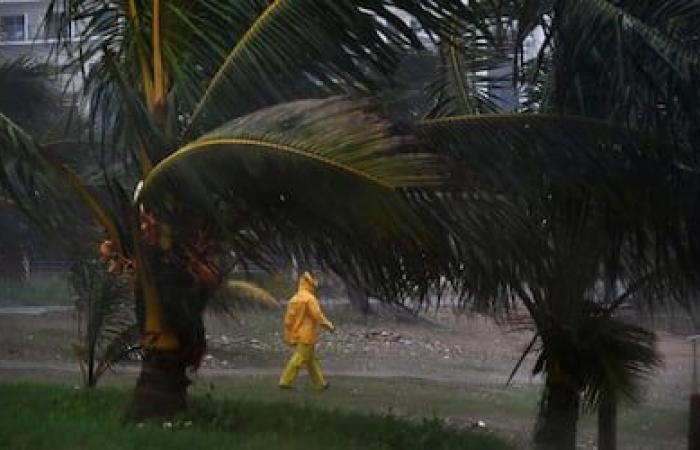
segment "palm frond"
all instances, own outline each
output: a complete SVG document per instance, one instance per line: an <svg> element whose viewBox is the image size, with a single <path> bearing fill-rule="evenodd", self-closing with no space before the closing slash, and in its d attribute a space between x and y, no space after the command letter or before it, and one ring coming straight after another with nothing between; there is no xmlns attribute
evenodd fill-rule
<svg viewBox="0 0 700 450"><path fill-rule="evenodd" d="M388 124L372 113L368 103L336 99L298 101L263 110L232 122L180 149L157 165L145 181L140 200L146 209L175 218L174 223L184 224L195 216L210 229L217 230L242 254L250 258L274 251L271 247L282 245L290 252L338 265L336 272L372 273L383 281L387 289L392 286L385 280L389 271L400 270L395 247L400 244L418 253L417 242L430 246L430 234L398 192L402 188L432 185L441 181L441 162L434 157L405 151L406 137L393 132ZM376 255L375 266L361 262L371 258Z"/></svg>
<svg viewBox="0 0 700 450"><path fill-rule="evenodd" d="M415 18L428 35L435 36L445 31L446 17L451 22L474 19L475 13L460 2L442 0L340 1L332 3L316 0L291 1L281 0L252 1L206 0L195 3L179 0L164 2L155 25L150 2L134 1L105 4L100 0L52 0L47 10L47 24L60 29L56 53L73 56L66 68L71 74L85 79L84 84L95 110L114 109L120 106L109 99L110 75L104 68L106 49L121 65L120 69L147 100L152 92L154 66L146 55L153 55L153 36L158 36L165 85L170 87L168 102L178 110L172 117L181 118L177 127L185 127L197 135L232 118L264 106L292 99L366 89L387 78L397 60L398 53L408 47L420 48L422 43L417 29L409 25L407 17ZM77 36L70 38L70 29L79 31Z"/></svg>
<svg viewBox="0 0 700 450"><path fill-rule="evenodd" d="M505 67L508 61L504 50L497 47L482 36L472 33L463 33L441 41L438 48L440 60L437 72L433 80L427 88L427 94L434 106L427 116L432 118L439 117L495 112L499 110L498 99L491 95L489 89L495 86L508 87L512 88L512 83L506 78L498 79L498 77L489 75L489 71Z"/></svg>
<svg viewBox="0 0 700 450"><path fill-rule="evenodd" d="M120 235L112 214L104 208L93 192L72 172L61 164L54 161L34 139L4 114L0 113L0 147L3 151L0 155L0 184L18 207L39 226L45 230L70 229L77 230L81 225L90 223L84 220L86 213L92 214L94 219L116 242L120 242ZM84 233L89 234L89 230L85 228Z"/></svg>
<svg viewBox="0 0 700 450"><path fill-rule="evenodd" d="M578 289L581 297L600 280L615 280L612 285L637 292L629 301L662 304L669 301L687 302L688 293L698 284L695 264L697 252L693 221L698 185L697 176L683 164L674 147L658 139L595 120L572 117L537 115L508 116L465 116L424 121L417 128L418 144L450 156L460 163L454 166L453 190L425 199L418 195L413 198L422 209L432 211L455 237L451 252L456 262L447 266L457 290L464 293L465 305L482 305L491 310L515 298L524 302L533 315L536 307L544 305L543 314L547 313L553 278L569 280L561 289Z"/></svg>
<svg viewBox="0 0 700 450"><path fill-rule="evenodd" d="M606 396L633 402L639 401L642 393L641 383L653 374L661 365L661 358L656 348L656 338L653 332L611 317L590 318L582 328L579 342L584 348L578 353L582 358L580 364L584 368L586 389L583 394L588 408L596 408Z"/></svg>
<svg viewBox="0 0 700 450"><path fill-rule="evenodd" d="M419 142L439 153L445 153L465 163L467 170L483 179L488 176L488 180L503 189L515 189L526 186L541 186L542 175L546 175L548 180L572 187L599 189L602 195L605 188L622 188L621 177L627 177L626 182L639 186L639 190L618 189L617 200L625 201L625 193L651 193L651 183L655 183L654 192L672 199L676 194L669 191L672 187L667 180L691 183L693 176L682 168L683 160L671 145L642 132L635 132L603 121L581 117L539 114L533 115L456 116L423 121L418 127ZM597 188L592 182L601 184Z"/></svg>
<svg viewBox="0 0 700 450"><path fill-rule="evenodd" d="M223 297L224 306L229 307L237 308L249 306L256 306L267 309L279 308L279 304L272 294L263 288L251 282L240 280L230 280L221 287L222 292L218 293L219 298Z"/></svg>
<svg viewBox="0 0 700 450"><path fill-rule="evenodd" d="M240 102L242 98L260 104L260 100L249 96L273 95L276 100L290 99L284 94L294 85L289 83L300 75L309 77L320 86L332 88L351 89L372 87L377 77L386 77L399 60L397 50L408 47L421 48L422 44L415 30L399 14L404 13L419 21L427 33L444 33L449 17L469 17L471 10L458 2L424 1L361 1L337 1L330 5L326 2L312 0L298 1L277 0L268 2L259 13L246 13L250 18L245 29L237 39L214 74L193 110L192 126L197 126L203 115L226 118L230 102Z"/></svg>
<svg viewBox="0 0 700 450"><path fill-rule="evenodd" d="M697 138L695 130L698 117L696 105L700 102L700 92L695 81L699 75L700 49L697 45L697 29L694 25L700 16L700 8L695 0L674 0L667 2L648 2L593 0L578 1L560 0L552 2L527 2L530 8L523 7L519 44L521 53L532 29L544 30L545 39L540 47L535 79L546 76L554 91L549 99L553 108L559 112L611 119L621 124L629 124L638 129L654 130L657 134L669 136L679 147L696 146ZM546 64L539 64L546 59Z"/></svg>
<svg viewBox="0 0 700 450"><path fill-rule="evenodd" d="M680 0L673 0L651 8L647 11L643 11L648 18L654 17L655 23L651 25L635 15L635 9L640 10L640 5L624 4L619 6L613 2L606 0L588 0L571 4L571 9L568 13L579 18L580 22L588 22L593 31L603 31L607 36L612 36L612 30L616 28L622 33L632 33L636 39L640 40L670 66L683 78L689 80L697 76L700 71L700 55L697 49L691 48L667 33L667 24L669 20L680 20L693 21L700 18L700 6L696 1ZM586 51L583 47L580 51Z"/></svg>

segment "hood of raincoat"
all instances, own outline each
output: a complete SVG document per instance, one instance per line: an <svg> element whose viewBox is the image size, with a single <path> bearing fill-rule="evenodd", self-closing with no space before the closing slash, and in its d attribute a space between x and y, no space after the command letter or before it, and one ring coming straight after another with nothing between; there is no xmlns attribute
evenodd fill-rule
<svg viewBox="0 0 700 450"><path fill-rule="evenodd" d="M318 281L306 270L300 277L298 283L298 291L305 291L314 294L318 286Z"/></svg>

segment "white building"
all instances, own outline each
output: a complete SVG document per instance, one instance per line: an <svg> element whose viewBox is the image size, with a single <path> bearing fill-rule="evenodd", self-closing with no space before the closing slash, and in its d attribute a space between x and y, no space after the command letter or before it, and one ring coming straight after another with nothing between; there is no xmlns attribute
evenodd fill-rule
<svg viewBox="0 0 700 450"><path fill-rule="evenodd" d="M0 59L13 59L23 56L27 56L39 61L44 61L49 56L50 46L53 41L51 30L44 31L44 17L48 4L48 0L0 0Z"/></svg>

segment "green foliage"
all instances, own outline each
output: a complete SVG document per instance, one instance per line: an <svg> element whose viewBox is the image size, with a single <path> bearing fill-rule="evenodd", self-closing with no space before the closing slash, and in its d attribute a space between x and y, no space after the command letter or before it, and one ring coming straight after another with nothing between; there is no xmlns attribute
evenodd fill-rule
<svg viewBox="0 0 700 450"><path fill-rule="evenodd" d="M389 80L400 54L407 48L422 49L419 33L405 22L404 13L418 21L431 37L446 34L447 28L475 16L468 6L452 1L316 1L251 1L209 0L195 3L182 1L105 3L97 0L54 0L48 5L47 25L59 30L55 52L74 56L64 68L69 75L82 77L82 97L94 127L91 142L102 149L101 174L108 194L84 187L85 181L51 160L46 147L7 118L0 115L0 145L8 147L0 181L24 212L54 228L75 218L74 200L86 206L126 258L137 260L137 270L150 270L137 250L138 226L134 227L142 208L162 213L174 228L173 270L183 272L182 255L190 252L193 232L226 244L237 259L258 262L271 254L296 254L302 259L317 261L392 300L427 291L426 266L422 247L430 247L417 220L396 190L437 181L435 160L407 151L405 135L378 118L365 102L332 99L290 102L301 97L326 96L330 93L367 93ZM167 282L158 287L171 328L195 318L206 304L205 292L193 314L190 303L169 294ZM139 178L145 180L139 206L130 201ZM75 19L82 24L77 40L67 40ZM181 272L180 287L197 282ZM153 269L160 278L164 267Z"/></svg>
<svg viewBox="0 0 700 450"><path fill-rule="evenodd" d="M560 114L495 116L486 118L465 115L425 121L418 127L422 142L463 162L462 195L450 193L424 203L443 204L438 214L453 218L451 225L459 237L458 266L462 273L458 289L467 292L464 303L493 307L521 300L542 343L535 371L561 377L585 393L589 404L596 405L602 396L635 398L640 381L659 364L652 333L613 318L620 304L645 301L657 305L672 299L687 301L697 275L695 240L698 182L694 169L698 140L692 124L696 120L699 90L696 82L699 56L695 29L690 26L700 13L696 2L682 0L666 2L583 0L525 1L501 19L517 23L520 52L533 29L545 32L538 59L528 63L528 71L518 71L519 83L527 85L534 78L543 103L538 109Z"/></svg>
<svg viewBox="0 0 700 450"><path fill-rule="evenodd" d="M123 278L115 277L107 273L103 263L93 260L76 262L71 270L70 283L75 295L75 303L78 325L78 343L73 346L79 362L84 385L91 387L95 386L102 375L108 370L133 356L138 350L139 327L133 317L133 300L127 281Z"/></svg>
<svg viewBox="0 0 700 450"><path fill-rule="evenodd" d="M380 450L404 450L432 448L448 450L455 449L494 450L511 448L497 437L482 433L448 431L436 420L413 423L390 416L376 416L353 413L330 412L310 407L295 406L288 403L265 403L246 401L211 401L197 398L190 413L171 422L172 428L162 422L148 422L143 425L123 422L121 414L129 397L123 392L109 389L97 391L73 390L63 387L19 384L0 386L0 394L8 407L0 410L0 445L4 448L41 450L45 449L102 448L127 449L138 447L153 449L215 449L224 448L258 450L273 448L288 449L304 448L349 450L357 447Z"/></svg>
<svg viewBox="0 0 700 450"><path fill-rule="evenodd" d="M388 122L377 117L367 102L331 98L292 102L258 111L227 124L180 149L161 162L146 179L139 199L147 209L154 210L162 217L172 217L180 230L194 228L186 221L192 218L199 223L203 222L244 258L262 260L267 255L296 254L303 258L323 261L340 273L366 273L365 283L384 290L384 297L393 298L410 288L410 281L400 280L395 261L401 257L392 243L402 239L410 251L412 241L426 243L430 237L398 192L399 188L418 187L437 183L441 177L439 160L424 154L404 151L403 136L392 131ZM329 236L333 241L333 249L329 248ZM415 246L411 249L418 255L419 249Z"/></svg>
<svg viewBox="0 0 700 450"><path fill-rule="evenodd" d="M524 3L518 18L520 23L518 38L519 53L523 51L523 42L534 28L543 27L546 38L539 49L539 55L534 72L523 71L521 75L527 74L528 79L521 79L525 84L533 80L550 85L544 107L555 111L607 118L645 132L652 132L676 139L677 144L697 148L697 135L692 124L697 120L697 106L700 96L696 80L700 74L700 49L697 44L697 22L700 15L700 8L694 0L645 1L573 0L542 1L531 0Z"/></svg>

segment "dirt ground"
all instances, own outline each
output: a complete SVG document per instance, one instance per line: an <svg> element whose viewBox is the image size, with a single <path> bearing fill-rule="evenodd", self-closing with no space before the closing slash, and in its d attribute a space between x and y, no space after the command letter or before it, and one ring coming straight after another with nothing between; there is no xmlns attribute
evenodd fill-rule
<svg viewBox="0 0 700 450"><path fill-rule="evenodd" d="M505 387L506 380L518 358L532 337L532 331L496 324L493 320L479 316L455 316L450 309L432 310L415 317L384 307L376 307L373 315L365 318L353 312L347 304L326 305L328 315L339 328L335 334L324 334L317 350L329 375L377 377L397 380L404 378L431 380L437 383L493 389L532 389L531 410L535 409L540 380L531 376L532 358L528 358L515 378L513 387ZM648 384L643 404L627 408L633 415L621 429L621 449L685 449L686 408L691 375L691 348L684 333L669 332L667 327L657 326L659 349L664 358L664 366ZM74 376L77 369L72 348L77 329L74 312L65 311L35 315L0 314L0 380L14 380L30 376L41 379ZM281 310L238 312L235 317L207 316L208 351L203 362L202 373L220 377L229 374L277 374L291 351L282 343L280 334ZM531 426L532 417L511 417L506 410L498 428L509 434L526 433ZM594 424L589 423L581 434L581 448L595 448ZM121 372L134 374L138 363L134 362ZM634 436L642 432L653 439L642 439ZM663 432L655 433L654 427L664 427Z"/></svg>

